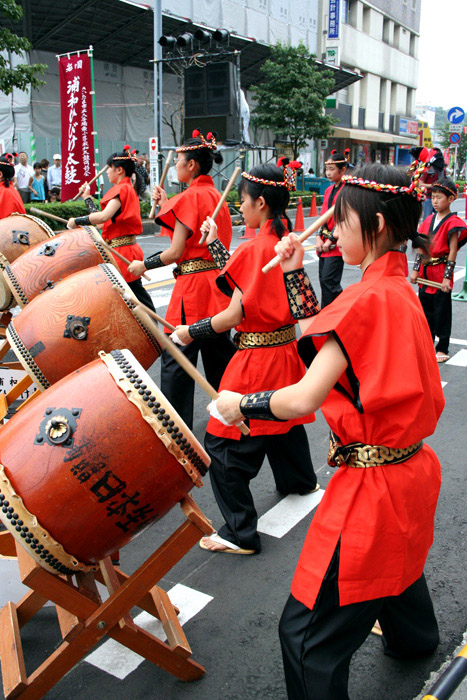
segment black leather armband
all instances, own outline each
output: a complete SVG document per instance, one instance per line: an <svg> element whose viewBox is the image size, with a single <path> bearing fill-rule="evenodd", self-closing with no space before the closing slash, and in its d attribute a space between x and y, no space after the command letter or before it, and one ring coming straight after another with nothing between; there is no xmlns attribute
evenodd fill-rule
<svg viewBox="0 0 467 700"><path fill-rule="evenodd" d="M240 410L246 418L271 421L284 422L283 420L276 417L272 412L270 406L270 401L274 391L265 391L261 392L257 392L244 395L240 402Z"/></svg>
<svg viewBox="0 0 467 700"><path fill-rule="evenodd" d="M451 280L453 277L455 266L456 263L454 261L450 261L448 260L446 264L446 267L444 273L444 278L447 279Z"/></svg>
<svg viewBox="0 0 467 700"><path fill-rule="evenodd" d="M199 339L204 338L215 337L218 335L212 327L211 318L212 317L208 317L193 324L188 327L188 332L190 336L194 339Z"/></svg>
<svg viewBox="0 0 467 700"><path fill-rule="evenodd" d="M99 210L97 206L92 198L93 197L89 197L84 200L89 213L95 212Z"/></svg>
<svg viewBox="0 0 467 700"><path fill-rule="evenodd" d="M162 250L144 259L144 264L147 270L150 270L165 266L165 263L160 258Z"/></svg>
<svg viewBox="0 0 467 700"><path fill-rule="evenodd" d="M421 267L422 257L423 256L419 253L418 252L415 256L415 259L413 265L413 270L417 272L419 272Z"/></svg>
<svg viewBox="0 0 467 700"><path fill-rule="evenodd" d="M230 253L228 251L219 239L216 239L206 245L210 253L213 260L216 264L219 270L221 270L224 268L230 257Z"/></svg>
<svg viewBox="0 0 467 700"><path fill-rule="evenodd" d="M303 268L296 270L283 273L291 313L294 319L298 320L308 318L317 314L320 309L318 301L308 276Z"/></svg>
<svg viewBox="0 0 467 700"><path fill-rule="evenodd" d="M89 216L82 216L74 219L76 227L77 226L87 226L91 225Z"/></svg>

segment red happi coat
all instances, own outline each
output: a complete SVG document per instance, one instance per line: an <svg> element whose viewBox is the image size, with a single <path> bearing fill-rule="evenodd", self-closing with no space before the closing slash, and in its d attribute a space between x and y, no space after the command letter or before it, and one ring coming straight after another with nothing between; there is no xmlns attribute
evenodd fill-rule
<svg viewBox="0 0 467 700"><path fill-rule="evenodd" d="M431 337L423 311L416 295L405 278L405 254L389 251L366 269L360 282L349 287L327 307L314 317L299 342L299 351L306 364L310 363L329 335L334 336L348 359L348 368L320 407L331 429L344 445L355 442L399 448L407 447L422 440L433 433L445 403ZM401 464L367 468L338 467L332 477L309 528L292 583L292 595L310 609L314 606L322 581L340 539L340 556L338 580L340 606L399 594L420 577L433 539L434 516L441 481L439 461L431 448L425 444L420 451Z"/></svg>
<svg viewBox="0 0 467 700"><path fill-rule="evenodd" d="M8 189L5 185L3 181L0 184L0 219L5 218L13 213L20 213L25 214L26 212L23 202L19 193L10 182Z"/></svg>
<svg viewBox="0 0 467 700"><path fill-rule="evenodd" d="M435 213L426 218L422 223L419 229L419 233L428 236L429 240L429 253L430 257L442 257L449 254L449 247L450 237L455 234L458 238L458 248L462 247L467 241L467 226L461 218L453 213L448 214L440 221L436 220L437 214ZM421 266L419 277L440 283L443 281L446 264L433 265ZM438 291L436 288L420 285L427 294L434 294ZM453 278L450 282L451 290L453 287Z"/></svg>
<svg viewBox="0 0 467 700"><path fill-rule="evenodd" d="M104 223L102 233L103 239L108 242L117 237L130 236L135 236L142 233L142 223L139 199L129 177L125 177L119 184L113 186L104 196L101 200L101 209L104 210L108 202L115 198L120 200L121 208L112 219ZM144 260L144 255L140 246L136 243L131 245L119 246L117 251L131 262L135 260ZM128 265L115 256L115 260L126 282L132 282L140 278L128 273Z"/></svg>
<svg viewBox="0 0 467 700"><path fill-rule="evenodd" d="M257 237L239 246L232 255L218 280L218 285L230 296L236 287L242 292L243 319L235 329L240 332L269 332L296 323L290 312L282 271L279 265L266 274L261 273L262 267L275 256L274 246L278 241L269 219L261 228ZM304 375L305 367L298 355L296 341L277 347L261 347L238 350L229 362L220 384L219 391L226 389L244 394L266 389L273 390L298 382ZM292 426L315 421L314 413L305 417L283 422L257 420L251 419L249 423L252 436L288 433ZM235 426L224 426L218 419L210 418L206 431L216 436L239 440L241 434Z"/></svg>
<svg viewBox="0 0 467 700"><path fill-rule="evenodd" d="M177 263L201 258L212 263L212 258L206 244L200 245L200 228L206 217L212 215L221 196L214 186L212 178L207 175L201 175L194 179L185 191L169 199L162 207L155 221L168 229L172 239L176 221L183 224L189 231L185 249ZM213 269L191 274L179 275L176 280L166 314L166 320L174 325L191 324L205 317L215 315L227 307L229 301L217 288L216 281L220 270ZM228 207L224 203L216 220L219 238L228 251L232 236L232 226Z"/></svg>
<svg viewBox="0 0 467 700"><path fill-rule="evenodd" d="M321 208L320 215L324 214L329 209L334 205L338 194L344 185L343 182L337 186L333 185L329 186L325 191L323 199L323 203ZM321 258L341 256L340 250L336 247L334 249L322 252L318 255ZM325 225L326 229L331 232L335 226L335 222L332 216Z"/></svg>

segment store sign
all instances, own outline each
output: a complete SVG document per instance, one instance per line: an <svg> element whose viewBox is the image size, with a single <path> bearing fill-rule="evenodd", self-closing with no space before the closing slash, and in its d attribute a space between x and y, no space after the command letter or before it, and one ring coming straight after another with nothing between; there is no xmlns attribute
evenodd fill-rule
<svg viewBox="0 0 467 700"><path fill-rule="evenodd" d="M326 58L325 60L326 64L338 67L340 63L339 52L339 46L333 47L326 47Z"/></svg>
<svg viewBox="0 0 467 700"><path fill-rule="evenodd" d="M339 39L340 0L329 0L329 8L328 31L328 39Z"/></svg>
<svg viewBox="0 0 467 700"><path fill-rule="evenodd" d="M419 146L424 147L429 149L433 147L433 143L430 128L428 122L419 120L418 123Z"/></svg>
<svg viewBox="0 0 467 700"><path fill-rule="evenodd" d="M416 136L418 135L418 121L414 120L411 120L400 117L399 120L399 134L403 135L404 134Z"/></svg>
<svg viewBox="0 0 467 700"><path fill-rule="evenodd" d="M156 136L149 138L149 147L150 169L150 176L151 190L159 181L159 155L158 140Z"/></svg>

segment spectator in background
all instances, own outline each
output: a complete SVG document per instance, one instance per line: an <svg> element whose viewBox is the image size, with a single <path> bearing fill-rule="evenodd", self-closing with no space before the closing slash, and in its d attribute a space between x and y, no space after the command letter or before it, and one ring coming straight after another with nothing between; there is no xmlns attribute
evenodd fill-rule
<svg viewBox="0 0 467 700"><path fill-rule="evenodd" d="M54 201L60 201L61 187L62 176L61 155L57 153L53 156L54 165L48 168L47 177L47 183L50 194L54 196ZM51 199L52 202L52 196Z"/></svg>
<svg viewBox="0 0 467 700"><path fill-rule="evenodd" d="M30 199L29 181L34 175L34 170L28 163L28 156L26 152L23 151L18 154L19 162L15 167L16 187L22 199L23 203L28 203Z"/></svg>
<svg viewBox="0 0 467 700"><path fill-rule="evenodd" d="M34 169L34 175L29 179L30 201L33 202L44 202L46 198L45 191L45 179L42 174L40 162L35 162L33 167Z"/></svg>
<svg viewBox="0 0 467 700"><path fill-rule="evenodd" d="M146 167L145 154L140 154L139 151L136 151L136 171L137 175L136 186L136 190L140 200L150 199L151 197L148 187L149 183L149 175Z"/></svg>
<svg viewBox="0 0 467 700"><path fill-rule="evenodd" d="M47 175L48 173L49 161L45 158L41 160L41 173L44 177L45 200L46 201L50 200L49 199L49 193L47 181Z"/></svg>

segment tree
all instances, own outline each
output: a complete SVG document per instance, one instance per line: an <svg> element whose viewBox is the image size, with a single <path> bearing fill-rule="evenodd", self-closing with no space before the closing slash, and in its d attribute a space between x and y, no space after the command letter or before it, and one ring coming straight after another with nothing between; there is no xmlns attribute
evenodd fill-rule
<svg viewBox="0 0 467 700"><path fill-rule="evenodd" d="M253 111L252 119L254 126L271 129L276 135L286 134L290 139L295 159L310 138L324 138L328 136L334 123L334 118L324 113L325 101L334 84L332 71L319 71L314 57L302 43L297 47L280 44L271 47L271 57L259 68L263 78L262 84L252 87L253 96L258 102Z"/></svg>
<svg viewBox="0 0 467 700"><path fill-rule="evenodd" d="M12 93L14 86L24 91L30 86L36 89L45 83L37 77L43 75L48 66L44 64L19 64L16 68L12 68L7 58L2 55L1 52L4 51L20 55L24 52L31 50L32 46L27 38L18 36L5 27L0 28L0 91L7 95ZM4 15L15 23L19 22L22 18L23 14L22 8L16 4L15 0L0 0L0 13Z"/></svg>
<svg viewBox="0 0 467 700"><path fill-rule="evenodd" d="M456 172L461 173L466 161L467 153L467 135L461 131L460 140L457 146L457 165ZM445 122L442 127L439 134L442 148L446 148L450 147L454 151L454 146L449 141L449 137L452 132L449 131L449 125Z"/></svg>

